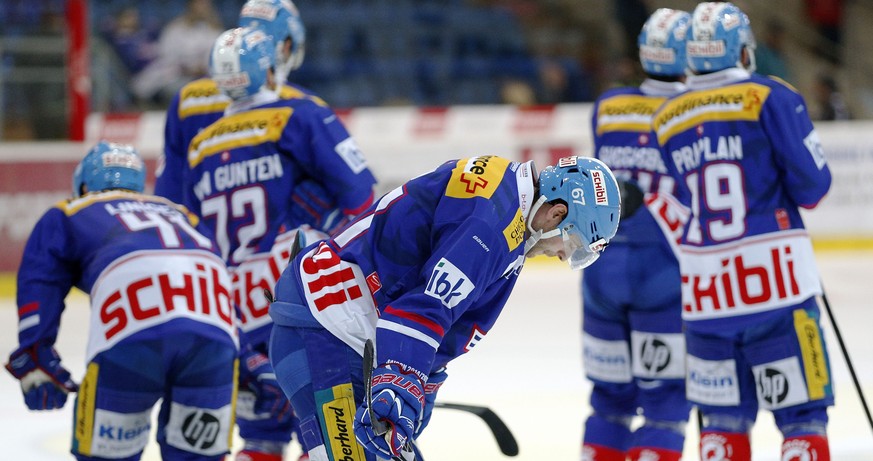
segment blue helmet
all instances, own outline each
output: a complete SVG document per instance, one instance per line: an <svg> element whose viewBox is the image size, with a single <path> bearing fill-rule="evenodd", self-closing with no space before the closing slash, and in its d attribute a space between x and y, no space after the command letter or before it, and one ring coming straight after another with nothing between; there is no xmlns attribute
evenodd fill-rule
<svg viewBox="0 0 873 461"><path fill-rule="evenodd" d="M684 75L687 67L686 52L686 35L691 16L688 12L666 8L660 8L651 15L644 25L638 38L639 56L643 68L646 73L652 75L672 77Z"/></svg>
<svg viewBox="0 0 873 461"><path fill-rule="evenodd" d="M568 213L558 227L563 237L569 264L574 270L586 267L595 261L617 231L619 220L621 199L617 182L611 170L601 161L593 158L576 156L559 159L557 165L546 167L539 175L539 192L546 202L561 201L567 205Z"/></svg>
<svg viewBox="0 0 873 461"><path fill-rule="evenodd" d="M238 23L240 27L259 28L272 38L275 45L276 73L278 81L284 82L287 78L289 72L300 67L303 61L305 53L305 29L296 6L289 0L248 0L242 7ZM290 53L286 55L284 49L286 40L290 40Z"/></svg>
<svg viewBox="0 0 873 461"><path fill-rule="evenodd" d="M237 28L225 31L217 38L210 56L210 73L220 90L235 100L256 94L267 81L268 72L275 64L273 45L272 39L261 29Z"/></svg>
<svg viewBox="0 0 873 461"><path fill-rule="evenodd" d="M748 16L732 3L722 2L706 2L698 5L693 12L687 45L688 64L691 70L699 74L708 73L730 68L739 67L753 71L755 66L754 51L756 44ZM748 66L742 62L742 49L748 49L750 62Z"/></svg>
<svg viewBox="0 0 873 461"><path fill-rule="evenodd" d="M144 163L137 151L130 145L110 143L106 141L101 141L90 150L76 168L73 175L73 195L76 199L82 195L84 185L88 192L96 192L111 189L125 189L141 193L144 189L146 173Z"/></svg>

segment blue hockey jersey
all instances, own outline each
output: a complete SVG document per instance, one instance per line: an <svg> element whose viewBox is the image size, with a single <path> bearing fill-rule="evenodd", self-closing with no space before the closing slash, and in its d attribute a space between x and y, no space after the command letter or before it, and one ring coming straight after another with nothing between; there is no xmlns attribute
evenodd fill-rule
<svg viewBox="0 0 873 461"><path fill-rule="evenodd" d="M270 314L277 324L294 325L312 318L355 350L362 351L366 339L376 338L378 363L394 360L406 364L426 375L473 348L493 326L508 298L524 262L525 223L534 198L534 172L532 162L519 164L493 155L447 162L435 170L412 180L388 193L335 237L305 248L283 275L277 289L278 299L294 299L296 293L307 301L308 311L289 303L273 303Z"/></svg>
<svg viewBox="0 0 873 461"><path fill-rule="evenodd" d="M734 324L755 323L755 314L795 305L821 292L811 244L799 212L799 207L813 208L829 190L831 178L819 140L801 96L785 82L734 68L710 74L689 77L686 83L690 90L667 101L654 115L653 127L661 145L664 163L677 182L679 199L692 210L682 236L679 255L683 286L683 314L686 321L729 320Z"/></svg>
<svg viewBox="0 0 873 461"><path fill-rule="evenodd" d="M675 182L668 172L661 157L657 140L651 133L652 115L667 98L684 90L684 85L678 82L664 82L648 79L639 87L616 88L605 92L594 104L592 116L592 129L594 145L594 156L609 166L618 180L634 183L643 194L659 192L674 194ZM610 241L611 245L626 242L649 243L662 242L664 237L646 207L640 206L631 216L622 216L620 226L614 238Z"/></svg>
<svg viewBox="0 0 873 461"><path fill-rule="evenodd" d="M91 296L91 314L87 359L127 338L156 339L172 333L197 334L232 344L236 342L229 279L226 268L206 230L194 215L163 198L122 191L106 191L59 203L44 214L35 226L26 244L17 278L17 294L20 350L39 342L55 343L65 298L74 286Z"/></svg>
<svg viewBox="0 0 873 461"><path fill-rule="evenodd" d="M229 113L203 130L192 140L187 157L189 180L183 203L201 218L214 234L223 258L232 270L235 298L242 312L242 328L255 343L266 341L269 331L268 307L262 290L272 288L287 263L287 232L305 223L294 212L294 192L304 178L315 178L347 215L356 215L372 203L375 180L354 141L330 109L307 98L281 99L271 92L261 91L254 100L258 103L235 113L230 105Z"/></svg>
<svg viewBox="0 0 873 461"><path fill-rule="evenodd" d="M182 203L187 165L187 154L190 143L199 132L222 117L231 100L219 90L214 80L206 77L186 84L174 97L167 109L164 136L164 149L156 173L155 194L167 198L176 203ZM279 91L281 99L308 99L321 106L326 106L325 102L302 87L291 84L284 84Z"/></svg>

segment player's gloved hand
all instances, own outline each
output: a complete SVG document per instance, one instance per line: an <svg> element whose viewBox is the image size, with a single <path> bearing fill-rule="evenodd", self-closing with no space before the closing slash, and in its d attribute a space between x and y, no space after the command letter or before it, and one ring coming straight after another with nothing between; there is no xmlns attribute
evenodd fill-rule
<svg viewBox="0 0 873 461"><path fill-rule="evenodd" d="M288 212L295 222L307 223L317 229L330 233L346 223L345 216L337 206L333 197L320 183L311 178L307 178L298 183L291 194L291 203Z"/></svg>
<svg viewBox="0 0 873 461"><path fill-rule="evenodd" d="M416 428L414 437L417 439L428 424L431 417L438 391L445 381L448 375L447 375L445 367L431 373L424 388L425 392L425 404L421 420Z"/></svg>
<svg viewBox="0 0 873 461"><path fill-rule="evenodd" d="M5 367L20 383L25 402L28 408L32 410L48 410L62 408L66 402L68 393L78 391L78 385L73 381L69 371L60 365L61 360L57 352L51 345L43 344L37 344L28 348L14 352Z"/></svg>
<svg viewBox="0 0 873 461"><path fill-rule="evenodd" d="M409 460L414 459L413 446L412 442L415 432L415 427L424 410L424 391L421 378L415 373L397 364L379 366L373 371L372 384L372 410L376 418L388 424L388 433L378 435L374 430L366 401L357 410L354 426L355 435L364 448L378 456L389 459L394 457Z"/></svg>
<svg viewBox="0 0 873 461"><path fill-rule="evenodd" d="M248 349L240 354L240 379L241 387L250 391L255 395L255 402L254 409L255 413L269 413L280 422L288 421L293 415L290 402L280 387L269 359L266 355L256 350Z"/></svg>

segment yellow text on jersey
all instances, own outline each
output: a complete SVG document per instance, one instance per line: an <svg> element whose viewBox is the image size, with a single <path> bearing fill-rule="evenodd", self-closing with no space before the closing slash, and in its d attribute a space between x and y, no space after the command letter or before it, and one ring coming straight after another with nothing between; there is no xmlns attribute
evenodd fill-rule
<svg viewBox="0 0 873 461"><path fill-rule="evenodd" d="M253 110L239 113L224 117L203 130L192 140L188 155L188 163L191 168L195 168L208 156L243 147L278 141L290 119L294 109L287 107L274 107Z"/></svg>
<svg viewBox="0 0 873 461"><path fill-rule="evenodd" d="M659 143L663 145L675 135L706 122L719 121L758 121L764 103L772 90L768 87L757 83L742 83L721 88L688 92L666 102L655 115L653 121L653 127L657 134Z"/></svg>

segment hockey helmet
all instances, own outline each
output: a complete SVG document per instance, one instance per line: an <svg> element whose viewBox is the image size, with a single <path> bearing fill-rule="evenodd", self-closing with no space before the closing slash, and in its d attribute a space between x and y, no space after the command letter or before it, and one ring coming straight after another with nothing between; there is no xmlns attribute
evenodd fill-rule
<svg viewBox="0 0 873 461"><path fill-rule="evenodd" d="M574 156L560 159L556 165L546 167L539 175L539 192L542 199L549 203L559 201L567 205L568 212L557 228L562 236L569 264L573 270L585 268L598 259L601 253L617 231L620 214L620 196L618 184L611 170L601 161L593 158ZM540 238L548 238L555 235L542 234ZM531 220L535 211L531 210Z"/></svg>
<svg viewBox="0 0 873 461"><path fill-rule="evenodd" d="M242 27L257 28L262 30L273 39L275 47L276 77L278 81L285 82L289 73L302 65L305 53L305 28L301 20L298 9L290 0L249 0L242 7L238 25ZM290 40L291 49L289 54L285 55L284 48L286 40Z"/></svg>
<svg viewBox="0 0 873 461"><path fill-rule="evenodd" d="M689 68L696 73L701 74L737 67L753 71L755 67L754 51L756 44L748 16L732 3L724 2L706 2L698 5L693 12L687 40L687 53ZM748 50L749 64L742 63L742 49Z"/></svg>
<svg viewBox="0 0 873 461"><path fill-rule="evenodd" d="M272 39L261 29L235 28L226 31L219 36L214 45L210 58L210 72L219 89L233 99L239 99L256 94L267 81L268 72L275 64L273 45Z"/></svg>
<svg viewBox="0 0 873 461"><path fill-rule="evenodd" d="M89 193L111 189L125 189L141 193L144 189L146 176L144 162L136 150L130 145L112 143L101 141L90 150L76 168L73 175L73 194L75 198L81 197L84 185Z"/></svg>
<svg viewBox="0 0 873 461"><path fill-rule="evenodd" d="M660 8L651 15L644 25L638 38L639 56L643 68L646 73L652 75L672 77L684 75L687 67L686 52L686 33L692 16L684 11L667 8Z"/></svg>

